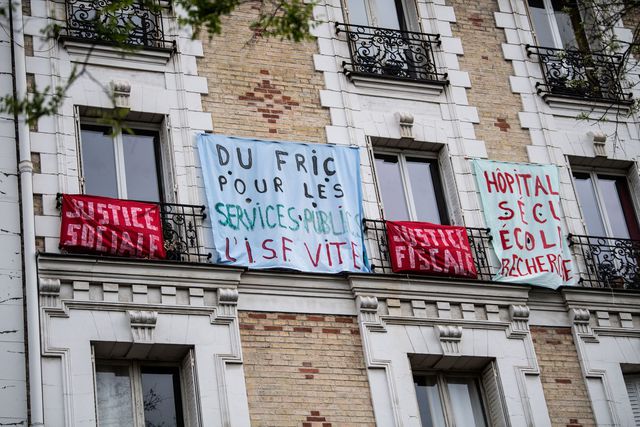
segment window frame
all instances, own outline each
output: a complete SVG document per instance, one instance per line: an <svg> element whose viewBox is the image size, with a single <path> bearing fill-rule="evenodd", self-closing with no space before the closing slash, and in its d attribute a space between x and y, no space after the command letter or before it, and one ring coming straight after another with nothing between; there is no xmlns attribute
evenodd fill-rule
<svg viewBox="0 0 640 427"><path fill-rule="evenodd" d="M372 154L374 174L379 204L381 210L382 218L387 220L385 210L383 197L380 184L380 174L377 169L376 162L376 155L391 156L396 156L398 161L404 197L409 216L408 221L418 221L413 192L409 175L407 169L407 158L414 158L426 161L435 165L437 170L430 169L432 178L437 207L441 225L450 225L451 221L449 214L448 206L444 184L442 177L442 168L440 162L440 156L434 152L424 152L409 150L400 150L378 149L373 146Z"/></svg>
<svg viewBox="0 0 640 427"><path fill-rule="evenodd" d="M415 0L392 0L395 5L399 26L399 31L407 31L422 32L417 5ZM372 0L364 0L365 6L365 11L370 27L381 28L387 28L379 26L378 18L374 12L371 3ZM348 5L349 0L341 0L346 22L356 25L352 22Z"/></svg>
<svg viewBox="0 0 640 427"><path fill-rule="evenodd" d="M455 420L454 411L451 402L451 397L448 388L447 378L458 378L471 379L477 388L480 399L480 405L482 412L484 425L487 427L491 426L489 409L487 405L487 397L485 388L481 374L476 372L425 370L413 370L412 375L415 391L416 377L435 377L438 388L438 393L444 416L446 427L455 427ZM420 403L417 398L416 393L416 402L419 409ZM420 425L423 425L423 420L420 418Z"/></svg>
<svg viewBox="0 0 640 427"><path fill-rule="evenodd" d="M131 200L127 195L123 133L130 128L133 132L140 131L154 136L154 148L159 197L158 204L170 202L170 192L166 190L171 188L170 182L171 174L171 162L164 149L167 144L166 126L162 124L145 123L130 121L124 121L120 130L111 136L114 154L117 195L117 199ZM113 126L101 123L99 119L90 117L78 117L76 128L77 137L76 141L78 156L78 175L81 194L91 195L86 193L86 182L84 168L84 157L82 137L82 132L84 128L109 129L114 130ZM140 200L144 202L155 202L147 200Z"/></svg>
<svg viewBox="0 0 640 427"><path fill-rule="evenodd" d="M97 358L93 355L94 394L94 398L96 414L96 422L99 426L98 400L97 373L98 366L123 366L128 367L132 399L131 406L134 424L132 427L145 427L143 394L142 385L142 371L147 368L156 369L168 368L176 370L178 374L179 393L176 393L175 384L174 385L174 398L180 399L176 406L176 416L179 427L186 427L187 425L185 406L187 401L188 396L184 386L186 376L180 363L163 362L139 360L130 360Z"/></svg>
<svg viewBox="0 0 640 427"><path fill-rule="evenodd" d="M606 237L615 239L620 237L614 236L610 220L609 219L607 209L601 193L601 189L597 183L600 175L601 176L623 179L625 183L631 209L631 213L625 212L623 206L623 214L628 221L627 215L631 215L635 221L636 229L640 229L640 221L638 207L638 202L632 193L628 178L628 174L623 171L615 169L587 167L579 167L573 166L571 170L572 183L574 187L575 196L579 206L581 215L587 234L591 234L586 223L586 219L578 191L575 184L576 174L588 175L591 181L595 199L597 204L598 212L602 220L605 236L598 237ZM629 232L629 239L636 240L640 240L640 235L636 235L634 230L629 229L628 224L626 224Z"/></svg>

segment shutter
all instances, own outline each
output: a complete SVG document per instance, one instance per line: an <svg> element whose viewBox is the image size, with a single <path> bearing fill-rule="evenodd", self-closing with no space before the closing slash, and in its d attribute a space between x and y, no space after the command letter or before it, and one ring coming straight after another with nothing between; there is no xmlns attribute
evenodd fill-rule
<svg viewBox="0 0 640 427"><path fill-rule="evenodd" d="M183 408L185 419L185 427L198 427L202 425L200 417L197 380L197 373L194 354L194 350L191 348L181 363L181 377Z"/></svg>
<svg viewBox="0 0 640 427"><path fill-rule="evenodd" d="M485 401L489 420L489 424L493 427L509 427L510 423L508 418L504 401L504 397L497 368L496 362L492 361L483 371L482 376L482 383L485 394Z"/></svg>
<svg viewBox="0 0 640 427"><path fill-rule="evenodd" d="M633 417L636 426L640 426L640 376L625 376L625 381L631 405Z"/></svg>
<svg viewBox="0 0 640 427"><path fill-rule="evenodd" d="M77 166L79 183L79 193L84 195L85 191L85 183L83 169L82 157L81 134L81 128L79 107L74 105L73 113L75 133L76 151Z"/></svg>

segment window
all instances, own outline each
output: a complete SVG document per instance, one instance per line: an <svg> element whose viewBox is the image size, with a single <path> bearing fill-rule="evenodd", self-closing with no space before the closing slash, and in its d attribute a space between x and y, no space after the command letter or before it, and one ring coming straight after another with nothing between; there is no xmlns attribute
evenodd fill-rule
<svg viewBox="0 0 640 427"><path fill-rule="evenodd" d="M422 426L427 427L453 426L462 427L483 427L487 426L485 411L483 403L480 379L475 376L470 376L449 374L445 375L439 374L420 374L414 376L414 382Z"/></svg>
<svg viewBox="0 0 640 427"><path fill-rule="evenodd" d="M415 7L412 0L345 0L349 23L355 25L385 28L397 30L409 30L418 31L419 27L417 21Z"/></svg>
<svg viewBox="0 0 640 427"><path fill-rule="evenodd" d="M633 418L635 425L640 425L640 375L624 375L625 382L627 391L629 397L632 410Z"/></svg>
<svg viewBox="0 0 640 427"><path fill-rule="evenodd" d="M528 3L531 18L539 45L550 48L567 49L575 49L588 51L588 44L583 30L579 7L576 3L570 0L529 0Z"/></svg>
<svg viewBox="0 0 640 427"><path fill-rule="evenodd" d="M589 234L595 236L605 236L609 237L640 240L640 230L634 210L630 191L625 176L620 176L603 174L592 171L590 172L575 172L574 177L576 190L586 225Z"/></svg>
<svg viewBox="0 0 640 427"><path fill-rule="evenodd" d="M448 224L448 218L443 195L437 159L398 153L377 153L374 155L375 161L375 168L379 190L381 195L385 219L392 220L404 220L421 221L442 224Z"/></svg>
<svg viewBox="0 0 640 427"><path fill-rule="evenodd" d="M154 131L132 128L131 133L124 131L114 132L112 128L103 126L83 124L80 132L81 152L82 183L85 194L117 198L156 202L163 202L159 133Z"/></svg>
<svg viewBox="0 0 640 427"><path fill-rule="evenodd" d="M180 369L176 366L149 365L137 362L125 362L119 363L111 361L97 361L95 372L96 400L98 423L101 427L118 427L122 426L145 427L161 426L166 427L181 427L185 425L182 409L180 379Z"/></svg>

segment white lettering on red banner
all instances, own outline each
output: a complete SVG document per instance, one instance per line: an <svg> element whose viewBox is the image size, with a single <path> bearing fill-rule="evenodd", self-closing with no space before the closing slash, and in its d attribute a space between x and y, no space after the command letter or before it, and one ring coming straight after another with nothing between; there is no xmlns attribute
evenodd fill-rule
<svg viewBox="0 0 640 427"><path fill-rule="evenodd" d="M159 205L154 204L115 199L103 197L65 194L62 198L62 222L60 240L60 247L70 252L84 252L118 256L162 259L166 258Z"/></svg>
<svg viewBox="0 0 640 427"><path fill-rule="evenodd" d="M447 226L423 222L393 221L386 221L387 235L393 272L415 272L436 275L476 278L477 274L465 227Z"/></svg>

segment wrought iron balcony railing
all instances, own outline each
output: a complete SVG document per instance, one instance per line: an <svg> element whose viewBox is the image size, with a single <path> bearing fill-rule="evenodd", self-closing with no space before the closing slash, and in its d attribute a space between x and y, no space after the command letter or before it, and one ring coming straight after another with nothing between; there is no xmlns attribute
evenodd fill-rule
<svg viewBox="0 0 640 427"><path fill-rule="evenodd" d="M199 234L203 223L207 217L205 205L189 205L169 203L159 203L165 249L168 260L186 262L208 262L211 258L213 254L204 252ZM61 210L62 202L62 194L58 193L57 198L57 207Z"/></svg>
<svg viewBox="0 0 640 427"><path fill-rule="evenodd" d="M350 62L343 62L344 70L347 75L359 75L428 82L447 85L447 74L439 72L435 65L434 46L440 44L439 35L366 26L336 23L336 33L346 33L350 52Z"/></svg>
<svg viewBox="0 0 640 427"><path fill-rule="evenodd" d="M640 289L640 241L628 239L577 235L570 235L569 240L577 260L582 266L580 282L581 286L600 288L604 287L617 288Z"/></svg>
<svg viewBox="0 0 640 427"><path fill-rule="evenodd" d="M213 254L201 252L202 248L198 232L207 216L205 212L205 206L187 205L167 203L160 203L161 215L166 253L169 260L188 262L203 262L208 261Z"/></svg>
<svg viewBox="0 0 640 427"><path fill-rule="evenodd" d="M538 93L544 96L553 95L589 100L628 104L632 103L630 93L625 93L620 82L622 63L622 55L608 55L597 53L584 52L526 45L528 56L535 55L540 59L544 81L536 84Z"/></svg>
<svg viewBox="0 0 640 427"><path fill-rule="evenodd" d="M105 12L105 8L111 4L111 0L66 0L66 32L65 37L72 39L96 43L114 43L113 34L108 34L105 30L105 24L116 24L123 32L117 35L120 43L134 47L157 48L164 48L169 49L173 47L173 43L166 40L164 31L161 11L165 2L154 0L154 6L150 8L138 1L134 1L128 6L115 12Z"/></svg>
<svg viewBox="0 0 640 427"><path fill-rule="evenodd" d="M376 220L364 219L364 226L365 235L368 240L374 243L373 253L371 254L372 262L371 261L373 272L389 274L393 273L390 260L387 239L386 224L384 220ZM483 280L488 281L492 280L494 273L488 257L490 247L491 237L489 233L489 229L467 227L466 229L473 255L475 266L478 273L478 280Z"/></svg>

